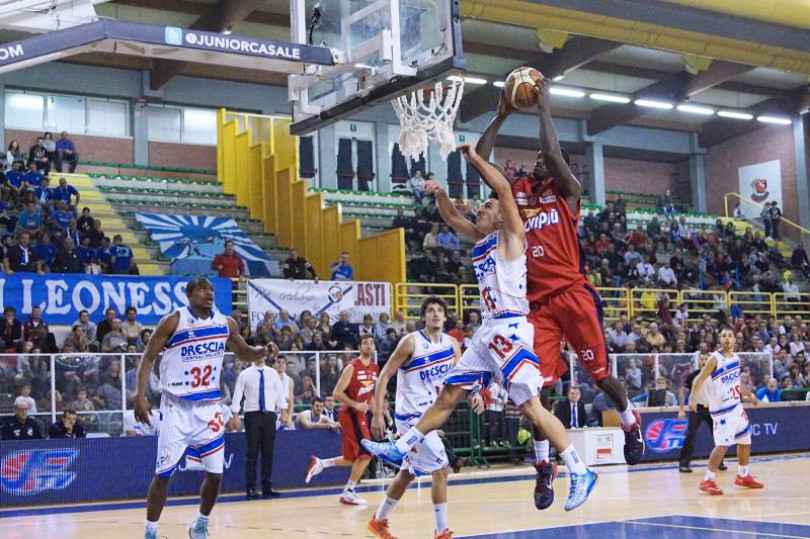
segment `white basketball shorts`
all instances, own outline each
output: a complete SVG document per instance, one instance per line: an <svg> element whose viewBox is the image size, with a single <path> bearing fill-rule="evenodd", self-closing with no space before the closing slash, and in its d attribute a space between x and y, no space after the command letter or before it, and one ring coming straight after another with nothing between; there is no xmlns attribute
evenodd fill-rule
<svg viewBox="0 0 810 539"><path fill-rule="evenodd" d="M737 404L733 409L712 415L714 423L714 428L713 433L715 445L720 446L731 446L735 444L751 445L751 431L748 417L743 408L742 404Z"/></svg>
<svg viewBox="0 0 810 539"><path fill-rule="evenodd" d="M524 316L517 316L509 318L487 319L474 335L471 346L466 350L459 361L450 371L443 384L458 386L473 392L486 388L493 379L506 389L511 400L519 406L537 394L543 382L538 360L533 351L534 329Z"/></svg>
<svg viewBox="0 0 810 539"><path fill-rule="evenodd" d="M402 467L416 477L424 475L428 475L447 467L449 463L444 446L439 436L436 431L430 431L422 442L416 444L407 455L403 458ZM418 421L418 417L410 421L395 420L398 433L401 436L408 432Z"/></svg>
<svg viewBox="0 0 810 539"><path fill-rule="evenodd" d="M225 422L221 406L218 402L193 401L178 398L164 391L162 396L161 409L162 419L158 436L158 451L156 463L156 476L169 477L174 473L184 454L189 450L189 458L198 459L207 472L221 474L224 468L224 444Z"/></svg>

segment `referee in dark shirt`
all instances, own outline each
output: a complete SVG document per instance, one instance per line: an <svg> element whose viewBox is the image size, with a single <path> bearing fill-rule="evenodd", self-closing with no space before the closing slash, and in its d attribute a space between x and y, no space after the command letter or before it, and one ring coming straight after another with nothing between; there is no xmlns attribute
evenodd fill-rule
<svg viewBox="0 0 810 539"><path fill-rule="evenodd" d="M708 397L707 392L710 384L703 384L698 394L692 394L692 388L693 382L709 359L709 354L701 354L699 360L699 368L691 373L685 380L680 392L680 401L678 419L682 420L686 417L688 421L688 428L686 438L679 457L679 472L684 473L692 473L690 466L693 450L694 440L700 428L701 423L706 423L712 433L714 426L708 406ZM686 402L687 392L690 403L693 401L697 404L696 411L685 414L684 409ZM721 461L720 470L726 470L725 464Z"/></svg>
<svg viewBox="0 0 810 539"><path fill-rule="evenodd" d="M295 249L291 249L290 254L291 256L284 261L283 266L283 274L285 278L297 280L302 279L306 279L308 272L313 280L317 280L318 278L314 269L307 259L300 257L298 251Z"/></svg>

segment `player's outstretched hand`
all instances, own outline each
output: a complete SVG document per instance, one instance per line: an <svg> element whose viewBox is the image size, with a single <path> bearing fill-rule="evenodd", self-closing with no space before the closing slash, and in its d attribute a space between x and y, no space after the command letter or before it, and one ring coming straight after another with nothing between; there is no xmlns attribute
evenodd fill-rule
<svg viewBox="0 0 810 539"><path fill-rule="evenodd" d="M438 182L434 180L430 180L424 184L424 189L427 194L438 195L444 193L444 189Z"/></svg>
<svg viewBox="0 0 810 539"><path fill-rule="evenodd" d="M140 423L149 426L151 426L150 418L151 406L146 395L136 395L134 402L134 415L136 420Z"/></svg>
<svg viewBox="0 0 810 539"><path fill-rule="evenodd" d="M385 437L386 427L384 417L380 414L374 414L372 421L372 435L375 439L380 440Z"/></svg>
<svg viewBox="0 0 810 539"><path fill-rule="evenodd" d="M538 108L548 108L550 100L550 80L544 77L542 80L536 82L534 91Z"/></svg>
<svg viewBox="0 0 810 539"><path fill-rule="evenodd" d="M457 147L457 150L461 152L461 153L467 161L471 161L477 158L478 154L473 146L469 144L462 144Z"/></svg>
<svg viewBox="0 0 810 539"><path fill-rule="evenodd" d="M503 90L502 91L499 99L497 112L498 116L505 117L517 111L516 107L513 106L507 98Z"/></svg>

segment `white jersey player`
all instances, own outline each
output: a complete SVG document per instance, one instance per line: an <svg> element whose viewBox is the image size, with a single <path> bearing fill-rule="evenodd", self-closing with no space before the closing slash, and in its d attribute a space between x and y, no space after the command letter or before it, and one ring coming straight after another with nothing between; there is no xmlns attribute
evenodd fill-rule
<svg viewBox="0 0 810 539"><path fill-rule="evenodd" d="M206 278L197 278L187 283L186 290L189 304L162 319L148 343L138 367L135 400L135 419L150 426L150 406L146 393L155 360L163 352L160 368L162 392L156 473L150 486L147 501L146 539L156 539L158 521L167 497L168 482L188 448L207 472L201 490L200 512L189 531L190 539L201 539L208 536L208 518L217 498L222 481L225 422L220 404L220 380L226 345L241 359L250 361L269 355L267 347L249 347L241 336L236 322L214 310L214 288ZM228 427L239 430L241 426L238 417L233 417Z"/></svg>
<svg viewBox="0 0 810 539"><path fill-rule="evenodd" d="M442 332L446 319L446 303L439 297L429 297L421 305L421 317L426 329L408 334L400 342L380 373L374 397L375 403L372 424L372 435L379 439L385 436L385 423L383 412L386 408L386 388L389 380L396 372L397 378L395 409L395 421L398 433L404 435L414 426L425 411L436 401L448 373L461 355L458 341ZM432 474L432 493L435 522L435 537L444 539L452 537L447 520L447 479L449 462L444 445L437 431L432 431L404 457L400 471L386 491L386 495L367 527L378 537L387 539L392 536L388 528L388 517L404 494L409 483L417 476Z"/></svg>
<svg viewBox="0 0 810 539"><path fill-rule="evenodd" d="M538 360L533 351L533 326L527 322L525 237L524 226L509 184L502 174L467 145L459 148L467 160L475 167L497 196L486 201L479 210L475 225L460 214L441 186L436 181L426 182L426 191L435 194L442 219L459 233L477 242L473 252L473 261L479 287L484 321L481 327L475 334L469 347L444 381L445 386L435 403L423 413L417 424L394 443L361 442L368 450L386 460L399 461L426 438L425 434L440 428L459 401L469 393L485 388L493 379L507 390L509 397L536 428L544 432L565 462L571 475L571 487L565 508L570 511L585 502L597 481L597 475L586 468L573 446L561 422L540 404L538 390L542 383Z"/></svg>
<svg viewBox="0 0 810 539"><path fill-rule="evenodd" d="M763 488L763 484L750 475L748 467L751 450L751 436L749 420L742 404L742 398L749 398L754 405L758 404L757 397L740 383L741 372L742 368L740 358L734 351L736 340L734 332L727 328L721 331L720 336L721 349L713 353L693 383L692 392L697 394L704 383L708 384L707 392L710 412L713 420L715 448L711 453L706 474L699 486L700 490L712 495L722 495L723 491L717 486L714 480L719 465L731 445L737 444L739 469L734 485L757 489ZM696 402L689 405L692 412L696 411Z"/></svg>

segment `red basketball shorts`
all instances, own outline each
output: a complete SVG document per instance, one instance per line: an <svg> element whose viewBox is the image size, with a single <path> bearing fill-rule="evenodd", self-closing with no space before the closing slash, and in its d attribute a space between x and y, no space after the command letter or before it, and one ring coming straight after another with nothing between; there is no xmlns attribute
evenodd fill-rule
<svg viewBox="0 0 810 539"><path fill-rule="evenodd" d="M603 314L601 300L598 293L589 283L576 285L548 299L532 303L528 320L534 327L534 350L539 359L541 372L544 379L544 387L554 384L566 371L567 367L560 353L560 342L565 340L573 347L580 361L594 381L600 381L609 375L606 346L602 326Z"/></svg>
<svg viewBox="0 0 810 539"><path fill-rule="evenodd" d="M366 415L353 410L339 413L338 418L343 433L342 448L342 457L349 461L354 461L360 459L371 459L372 455L361 446L361 439L372 439L369 429Z"/></svg>

